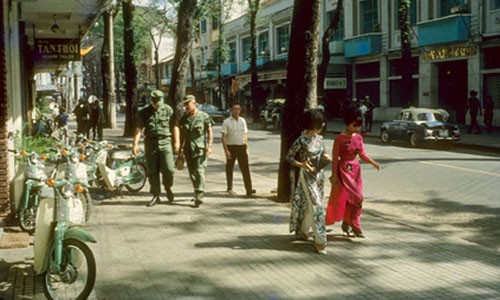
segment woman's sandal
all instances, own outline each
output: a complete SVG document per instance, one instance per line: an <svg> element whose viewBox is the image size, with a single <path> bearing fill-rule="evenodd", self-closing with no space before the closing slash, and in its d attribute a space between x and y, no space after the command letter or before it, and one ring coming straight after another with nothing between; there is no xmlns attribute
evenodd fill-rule
<svg viewBox="0 0 500 300"><path fill-rule="evenodd" d="M360 238L365 238L365 237L362 231L358 229L353 228L353 232L355 237Z"/></svg>
<svg viewBox="0 0 500 300"><path fill-rule="evenodd" d="M327 253L326 248L326 244L315 244L315 248L316 250L319 254L326 255Z"/></svg>
<svg viewBox="0 0 500 300"><path fill-rule="evenodd" d="M347 225L348 224L343 222L341 226L341 230L343 231L344 236L351 237L353 237L354 236L350 230L350 227Z"/></svg>

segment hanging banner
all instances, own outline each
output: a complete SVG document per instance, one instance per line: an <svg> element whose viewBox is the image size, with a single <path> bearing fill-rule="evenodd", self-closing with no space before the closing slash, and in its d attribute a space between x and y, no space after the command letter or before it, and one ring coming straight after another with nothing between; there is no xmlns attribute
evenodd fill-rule
<svg viewBox="0 0 500 300"><path fill-rule="evenodd" d="M35 61L55 61L60 62L79 61L81 57L80 50L80 39L35 39L34 51L34 55Z"/></svg>

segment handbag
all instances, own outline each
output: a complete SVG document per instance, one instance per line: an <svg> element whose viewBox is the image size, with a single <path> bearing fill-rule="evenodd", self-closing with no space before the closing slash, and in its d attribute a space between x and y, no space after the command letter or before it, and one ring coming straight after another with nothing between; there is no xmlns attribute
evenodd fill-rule
<svg viewBox="0 0 500 300"><path fill-rule="evenodd" d="M175 161L175 166L177 170L181 170L184 169L185 161L185 157L183 153L180 153L177 157Z"/></svg>

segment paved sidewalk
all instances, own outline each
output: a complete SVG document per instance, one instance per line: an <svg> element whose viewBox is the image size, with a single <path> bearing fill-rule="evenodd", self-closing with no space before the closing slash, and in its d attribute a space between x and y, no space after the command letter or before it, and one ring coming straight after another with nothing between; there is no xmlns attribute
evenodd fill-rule
<svg viewBox="0 0 500 300"><path fill-rule="evenodd" d="M98 277L90 299L500 299L500 256L498 252L466 241L448 238L428 229L393 221L370 209L369 200L362 219L367 239L351 239L341 236L339 227L335 225L329 235L328 256L323 256L315 253L312 243L295 240L288 232L289 205L270 201L276 182L276 175L251 174L259 197L251 199L225 194L224 156L220 147L215 147L215 152L210 160L207 175L208 192L205 203L199 208L192 208L192 189L186 170L176 172L174 191L177 197L173 205L163 204L150 208L144 206L150 199L147 186L139 193L106 200L96 207L87 228L99 242L91 246L96 257ZM44 299L40 282L34 279L30 261L24 258L32 256L32 247L21 249L0 250L0 299ZM105 130L105 137L129 144L131 139L119 138L121 130ZM235 183L236 191L243 195L244 190L241 178L236 167ZM256 164L272 164L264 158L257 158Z"/></svg>

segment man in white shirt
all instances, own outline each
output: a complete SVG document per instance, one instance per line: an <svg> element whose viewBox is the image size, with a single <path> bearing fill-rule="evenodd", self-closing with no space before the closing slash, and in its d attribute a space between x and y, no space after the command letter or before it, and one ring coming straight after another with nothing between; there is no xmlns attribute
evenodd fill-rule
<svg viewBox="0 0 500 300"><path fill-rule="evenodd" d="M244 118L240 117L241 108L239 103L235 102L231 104L231 116L224 120L221 131L222 135L222 142L226 157L226 168L227 188L227 192L233 193L233 172L235 161L237 158L239 167L242 173L244 183L247 197L250 197L257 192L252 188L252 184L249 167L248 156L248 137L247 139L248 130L246 122Z"/></svg>

